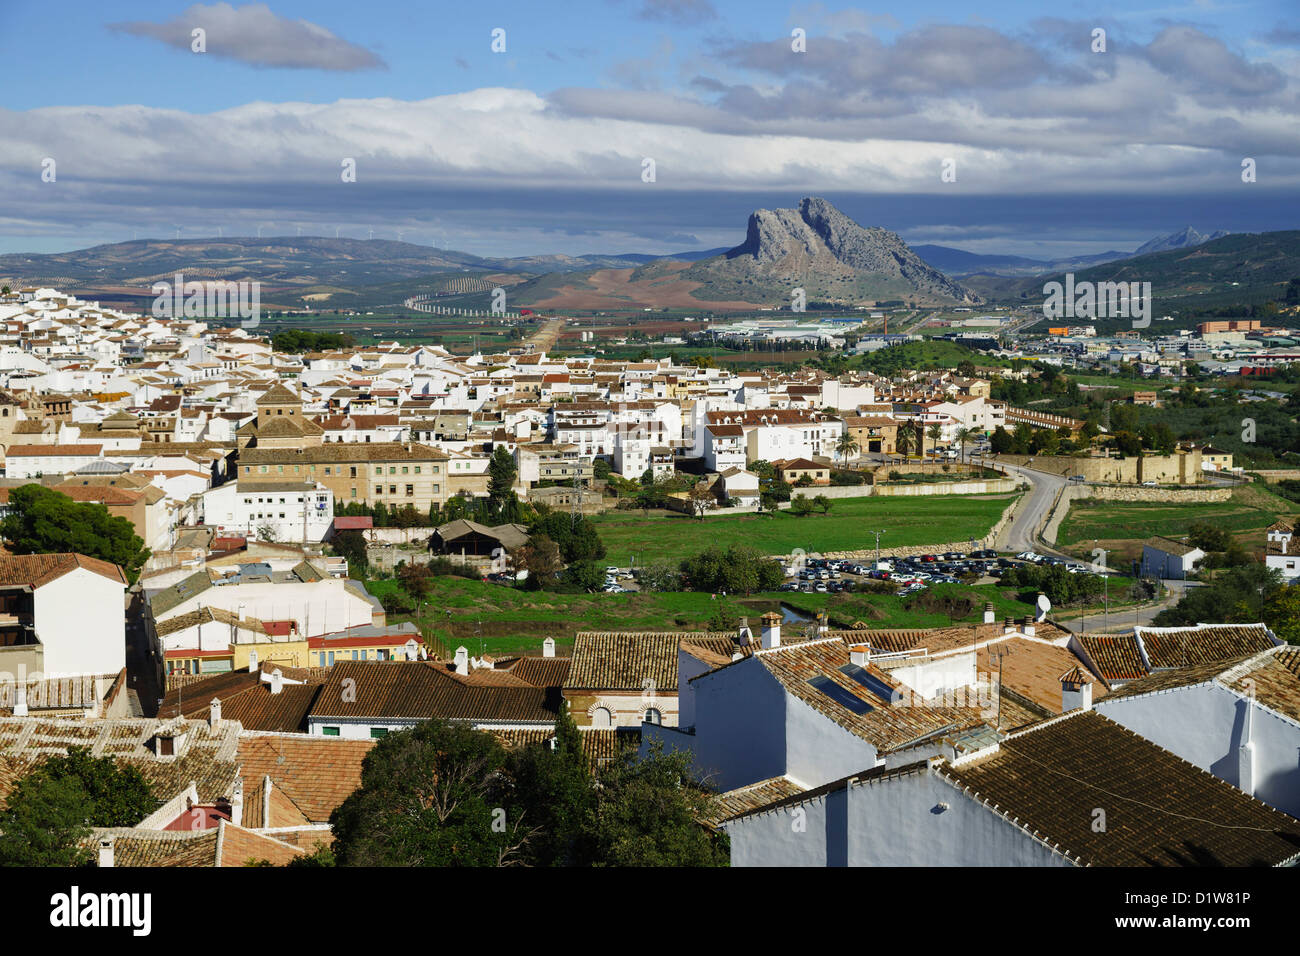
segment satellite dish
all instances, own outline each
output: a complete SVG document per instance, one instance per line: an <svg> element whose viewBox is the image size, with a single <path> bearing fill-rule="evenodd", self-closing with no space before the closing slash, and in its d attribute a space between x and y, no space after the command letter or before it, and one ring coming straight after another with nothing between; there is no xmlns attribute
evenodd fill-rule
<svg viewBox="0 0 1300 956"><path fill-rule="evenodd" d="M1044 594L1040 593L1036 602L1038 610L1036 617L1036 621L1043 621L1052 607L1050 599Z"/></svg>

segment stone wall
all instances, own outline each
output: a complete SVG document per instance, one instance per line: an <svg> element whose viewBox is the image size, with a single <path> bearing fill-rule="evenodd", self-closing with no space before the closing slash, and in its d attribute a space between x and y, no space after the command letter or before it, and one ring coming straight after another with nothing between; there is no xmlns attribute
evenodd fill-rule
<svg viewBox="0 0 1300 956"><path fill-rule="evenodd" d="M1089 482L1136 484L1151 480L1164 484L1198 484L1204 482L1201 451L1170 455L1151 455L1138 458L1003 455L997 456L996 462L1029 467L1035 470L1067 477L1082 475Z"/></svg>

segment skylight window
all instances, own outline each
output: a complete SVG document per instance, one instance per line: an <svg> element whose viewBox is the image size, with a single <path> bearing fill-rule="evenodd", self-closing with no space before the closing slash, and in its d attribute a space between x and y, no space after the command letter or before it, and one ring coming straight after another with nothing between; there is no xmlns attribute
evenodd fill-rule
<svg viewBox="0 0 1300 956"><path fill-rule="evenodd" d="M882 680L860 666L852 663L839 667L841 673L853 680L881 699L890 703L896 702L900 695L899 691L892 688Z"/></svg>
<svg viewBox="0 0 1300 956"><path fill-rule="evenodd" d="M859 715L870 713L874 708L868 703L827 677L817 676L808 680L809 685L840 705Z"/></svg>

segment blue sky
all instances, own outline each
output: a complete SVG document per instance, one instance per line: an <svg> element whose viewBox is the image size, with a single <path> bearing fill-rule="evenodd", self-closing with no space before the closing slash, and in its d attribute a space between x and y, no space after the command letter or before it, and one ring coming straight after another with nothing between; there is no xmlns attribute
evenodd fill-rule
<svg viewBox="0 0 1300 956"><path fill-rule="evenodd" d="M939 242L977 251L1047 256L1127 248L1184 225L1240 231L1293 228L1300 190L1300 36L1291 2L1085 4L912 2L872 7L709 0L598 0L588 3L393 3L382 0L212 4L6 0L0 8L0 51L7 69L0 100L0 251L59 251L138 236L270 234L383 235L486 254L666 252L738 243L748 211L824 194L865 224L895 229L911 242ZM357 182L342 184L337 170L348 157L357 161ZM206 30L207 53L190 52L191 29ZM1257 161L1258 182L1241 183L1242 158ZM1090 50L1095 28L1106 29L1106 52ZM941 182L940 166L954 159L956 182ZM495 28L505 29L505 53L490 49ZM806 31L805 51L790 48L794 28ZM644 159L655 160L655 182L641 181ZM40 180L46 159L56 162L56 181Z"/></svg>

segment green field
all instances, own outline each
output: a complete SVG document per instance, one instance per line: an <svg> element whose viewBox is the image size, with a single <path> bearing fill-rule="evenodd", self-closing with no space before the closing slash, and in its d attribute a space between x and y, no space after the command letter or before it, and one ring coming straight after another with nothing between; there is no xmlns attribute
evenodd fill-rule
<svg viewBox="0 0 1300 956"><path fill-rule="evenodd" d="M1009 495L969 496L867 497L834 500L829 514L798 517L785 512L696 518L674 513L610 512L594 517L594 523L608 551L608 563L622 567L630 565L634 554L637 566L660 562L677 562L714 544L724 548L737 543L754 546L768 554L788 554L798 547L809 553L854 550L875 546L875 536L867 531L884 530L880 543L882 553L895 548L983 538L1013 498ZM815 488L797 491L814 497Z"/></svg>
<svg viewBox="0 0 1300 956"><path fill-rule="evenodd" d="M1282 507L1271 506L1275 496L1252 489L1240 489L1230 501L1186 504L1132 503L1081 500L1072 504L1058 534L1057 543L1064 546L1090 543L1094 540L1139 540L1158 535L1178 537L1186 534L1191 523L1203 522L1229 531L1239 536L1256 536L1262 544L1263 530L1289 509L1277 499ZM1252 544L1243 537L1243 544Z"/></svg>
<svg viewBox="0 0 1300 956"><path fill-rule="evenodd" d="M571 645L576 630L706 630L723 627L729 631L743 615L756 623L758 616L784 603L809 616L825 610L833 626L848 628L859 620L874 628L920 628L981 621L984 603L992 600L998 617L1031 615L1033 604L1019 601L1016 589L992 586L937 585L915 596L901 598L894 594L816 594L775 592L744 597L713 598L710 594L693 592L606 594L562 594L528 591L456 577L435 577L429 599L420 616L422 630L450 653L463 644L474 654L536 651L546 637L553 637L561 648ZM398 587L394 580L372 580L364 583L378 597ZM413 619L411 615L392 615L390 624Z"/></svg>

